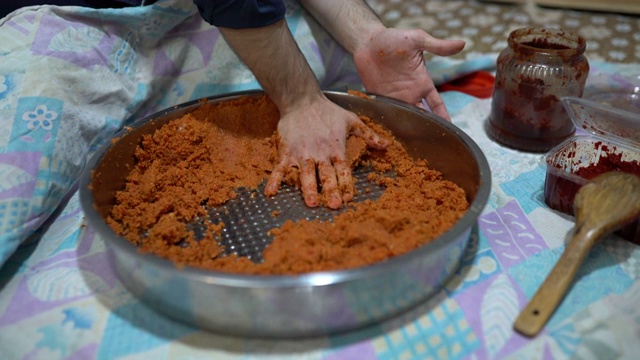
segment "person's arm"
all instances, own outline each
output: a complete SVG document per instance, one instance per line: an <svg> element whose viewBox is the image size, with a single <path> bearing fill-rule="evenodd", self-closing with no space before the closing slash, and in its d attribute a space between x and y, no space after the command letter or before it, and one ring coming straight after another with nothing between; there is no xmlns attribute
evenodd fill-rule
<svg viewBox="0 0 640 360"><path fill-rule="evenodd" d="M337 208L343 203L351 200L355 192L350 166L345 159L346 143L347 135L352 134L362 137L369 146L384 148L389 144L369 128L354 114L329 101L324 95L315 76L297 45L284 20L280 20L274 24L258 28L235 29L222 27L219 28L224 38L234 51L253 73L265 91L278 107L281 118L278 124L279 146L279 162L272 171L265 189L265 195L270 196L276 194L284 176L293 167L298 167L300 174L301 188L306 204L312 208L321 203L318 191L317 176L322 184L324 202L328 208Z"/></svg>
<svg viewBox="0 0 640 360"><path fill-rule="evenodd" d="M443 102L436 89L425 65L423 55L424 51L438 55L445 56L457 53L464 47L464 42L459 40L445 40L437 39L420 29L406 30L387 28L367 4L362 0L300 0L304 7L345 49L353 55L354 61L364 86L368 92L391 97L422 107L422 98L426 101L433 112L447 119L449 115Z"/></svg>
<svg viewBox="0 0 640 360"><path fill-rule="evenodd" d="M281 112L281 116L285 116L289 111L293 111L295 106L304 106L321 95L321 90L316 78L294 40L284 20L280 20L274 24L258 28L252 28L236 29L221 27L219 29L224 38L233 50L248 67L266 92L278 107Z"/></svg>
<svg viewBox="0 0 640 360"><path fill-rule="evenodd" d="M378 33L386 29L380 19L364 0L299 0L303 6L320 24L325 29L352 55L365 46Z"/></svg>

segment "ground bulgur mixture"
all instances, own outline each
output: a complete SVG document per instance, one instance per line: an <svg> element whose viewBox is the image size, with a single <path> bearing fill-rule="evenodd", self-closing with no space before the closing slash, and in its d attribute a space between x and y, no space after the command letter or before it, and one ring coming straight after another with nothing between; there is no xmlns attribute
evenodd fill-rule
<svg viewBox="0 0 640 360"><path fill-rule="evenodd" d="M152 135L146 135L135 153L136 166L128 177L126 188L118 193L108 223L118 233L137 245L142 252L149 252L168 259L179 265L188 265L206 269L245 274L284 275L352 268L374 263L408 252L430 241L448 230L469 208L465 193L459 186L442 178L440 173L429 168L425 160L414 161L397 140L385 151L368 149L362 140L350 136L347 145L347 155L353 166L368 165L375 170L368 175L371 181L387 187L380 199L342 205L351 207L334 217L332 221L287 221L282 227L268 231L274 238L263 254L264 262L258 263L233 255L226 256L217 241L225 224L209 224L204 239L196 240L194 233L187 230L187 224L195 218L208 215L206 208L220 205L236 196L235 189L242 187L255 188L267 178L277 159L275 128L280 114L268 97L257 98L243 98L217 104L204 103L197 110L167 124ZM391 137L390 133L362 115L362 120L380 134ZM297 185L296 171L292 171L286 182Z"/></svg>

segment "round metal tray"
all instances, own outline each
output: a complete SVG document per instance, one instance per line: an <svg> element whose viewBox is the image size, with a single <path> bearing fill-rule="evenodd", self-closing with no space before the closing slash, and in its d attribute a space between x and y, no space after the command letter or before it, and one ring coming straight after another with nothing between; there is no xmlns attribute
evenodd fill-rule
<svg viewBox="0 0 640 360"><path fill-rule="evenodd" d="M116 234L104 221L114 203L115 193L124 188L126 176L134 164L133 154L143 135L152 133L168 122L198 107L201 101L188 102L157 113L140 120L134 126L115 135L120 140L105 145L89 161L80 180L81 203L89 224L105 242L112 269L128 290L158 312L175 319L207 330L242 336L278 338L323 335L354 329L382 321L424 301L438 291L456 270L478 216L486 204L490 190L490 171L486 158L472 139L452 124L428 112L388 98L372 95L367 99L341 92L326 91L327 97L339 105L358 114L367 116L389 129L413 157L426 159L431 167L443 173L444 177L455 182L465 190L470 204L469 210L451 229L431 242L411 252L371 266L341 271L321 272L295 276L251 276L209 271L190 267L177 268L170 261L151 254L141 254L132 243ZM285 188L266 205L254 202L264 196L255 196L248 190L233 203L225 204L226 209L212 209L211 217L228 214L225 220L228 229L222 239L233 252L258 260L269 239L254 229L272 217L268 206L275 206L287 216L301 218L330 218L333 213L327 209L306 209L298 190ZM247 96L263 96L262 91L250 91L207 98L208 102L216 103ZM366 176L358 176L367 170L358 169L355 173L359 185L366 181ZM369 196L376 197L376 191L371 191Z"/></svg>

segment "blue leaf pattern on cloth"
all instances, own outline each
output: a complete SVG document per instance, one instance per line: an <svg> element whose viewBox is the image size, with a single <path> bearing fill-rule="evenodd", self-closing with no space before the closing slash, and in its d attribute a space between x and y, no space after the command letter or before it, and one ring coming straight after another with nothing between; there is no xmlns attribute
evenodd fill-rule
<svg viewBox="0 0 640 360"><path fill-rule="evenodd" d="M58 324L50 324L52 325L45 326L37 330L44 336L36 345L36 349L40 349L45 348L49 349L53 351L59 351L63 357L67 355L69 350L69 343L71 339L68 338L67 334L62 330Z"/></svg>
<svg viewBox="0 0 640 360"><path fill-rule="evenodd" d="M70 27L60 32L53 37L49 45L49 49L54 51L73 52L82 52L91 50L97 47L100 41L103 37L104 33L92 27L85 26L85 27L78 28Z"/></svg>
<svg viewBox="0 0 640 360"><path fill-rule="evenodd" d="M134 47L138 44L137 36L131 32L124 37L124 41L119 42L117 50L114 55L113 62L114 67L113 72L117 74L122 74L128 78L126 79L132 79L136 75L132 70L133 65L137 57Z"/></svg>
<svg viewBox="0 0 640 360"><path fill-rule="evenodd" d="M63 324L69 322L73 324L75 329L90 329L93 323L95 315L95 311L91 311L87 309L75 308L71 308L63 310L65 317Z"/></svg>
<svg viewBox="0 0 640 360"><path fill-rule="evenodd" d="M496 356L508 341L512 333L512 323L518 313L519 306L516 291L506 275L501 274L494 280L487 290L482 301L480 312L482 320L482 328L487 352L492 358Z"/></svg>
<svg viewBox="0 0 640 360"><path fill-rule="evenodd" d="M47 230L45 241L41 242L30 259L36 263L44 259L51 259L58 254L68 251L75 251L78 244L77 238L80 233L77 226L81 223L82 219L78 217L66 217L58 220Z"/></svg>
<svg viewBox="0 0 640 360"><path fill-rule="evenodd" d="M102 292L96 289L107 289L108 285L101 278L94 274L86 272L83 274L79 269L71 268L60 267L39 272L30 277L28 281L29 290L33 296L43 301L59 301L81 296L85 296L95 292ZM54 281L54 279L66 279L63 281ZM91 282L90 288L85 282Z"/></svg>
<svg viewBox="0 0 640 360"><path fill-rule="evenodd" d="M21 185L26 184L35 180L33 176L29 173L23 169L9 164L0 164L0 192L4 192Z"/></svg>
<svg viewBox="0 0 640 360"><path fill-rule="evenodd" d="M182 46L175 46L179 44L169 44L162 48L166 56L176 64L181 64L180 71L187 72L199 69L205 67L205 61L198 47L191 44L180 44Z"/></svg>
<svg viewBox="0 0 640 360"><path fill-rule="evenodd" d="M98 358L109 359L115 358L129 354L132 348L137 348L139 352L150 349L174 340L196 331L196 329L165 317L159 315L148 307L140 303L128 303L111 310L107 324L110 329L127 330L125 331L114 331L104 334L98 352Z"/></svg>
<svg viewBox="0 0 640 360"><path fill-rule="evenodd" d="M0 100L2 100L7 97L7 95L12 92L11 91L13 87L12 74L0 74Z"/></svg>
<svg viewBox="0 0 640 360"><path fill-rule="evenodd" d="M7 81L8 77L4 75L0 75L0 94L1 94L8 90L8 88Z"/></svg>
<svg viewBox="0 0 640 360"><path fill-rule="evenodd" d="M574 354L577 348L580 343L580 338L572 324L568 323L558 327L553 331L549 333L549 342L551 343L550 347L554 350L556 356L570 356Z"/></svg>

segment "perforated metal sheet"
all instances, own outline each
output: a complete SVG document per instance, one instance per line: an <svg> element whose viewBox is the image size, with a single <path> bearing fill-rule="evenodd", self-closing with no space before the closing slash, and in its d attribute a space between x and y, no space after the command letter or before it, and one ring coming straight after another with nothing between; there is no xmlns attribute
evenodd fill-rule
<svg viewBox="0 0 640 360"><path fill-rule="evenodd" d="M197 219L188 227L196 233L196 238L201 238L206 230L206 223L225 223L219 243L225 247L227 254L233 253L239 256L247 257L256 262L261 262L263 252L274 238L267 234L269 230L279 227L287 220L297 221L304 219L310 220L331 221L333 217L350 208L349 204L333 211L323 206L312 208L305 206L300 190L291 186L283 185L276 196L269 198L264 196L264 183L254 190L244 188L236 189L237 197L218 207L208 209L209 217ZM357 167L353 172L357 192L352 202L357 203L367 199L374 200L381 196L385 188L367 179L370 169L365 167Z"/></svg>

